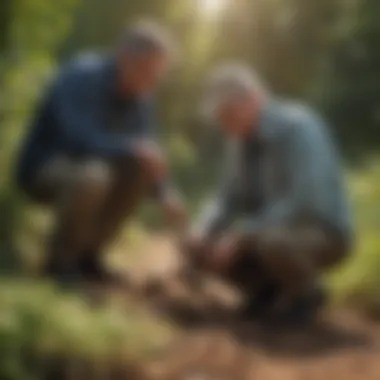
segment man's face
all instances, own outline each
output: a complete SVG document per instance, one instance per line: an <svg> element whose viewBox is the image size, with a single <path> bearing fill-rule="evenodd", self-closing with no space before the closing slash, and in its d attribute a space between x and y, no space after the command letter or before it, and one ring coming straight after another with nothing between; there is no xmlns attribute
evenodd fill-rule
<svg viewBox="0 0 380 380"><path fill-rule="evenodd" d="M252 129L255 120L257 120L259 112L259 106L254 96L244 95L223 103L215 110L217 121L226 134L232 137L244 138Z"/></svg>
<svg viewBox="0 0 380 380"><path fill-rule="evenodd" d="M168 67L168 58L164 53L158 52L146 52L148 53L126 56L121 60L120 69L121 74L120 81L122 91L126 94L146 94L152 92L157 86L162 79L166 72Z"/></svg>

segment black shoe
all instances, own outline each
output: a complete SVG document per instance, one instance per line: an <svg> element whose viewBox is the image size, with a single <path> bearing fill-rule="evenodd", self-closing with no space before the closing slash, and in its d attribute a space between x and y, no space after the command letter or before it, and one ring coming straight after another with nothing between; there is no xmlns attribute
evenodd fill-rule
<svg viewBox="0 0 380 380"><path fill-rule="evenodd" d="M327 302L327 293L322 289L316 289L306 295L298 297L289 303L289 305L279 312L274 312L272 316L268 320L268 322L279 327L294 329L300 329L310 327L316 321L321 310Z"/></svg>
<svg viewBox="0 0 380 380"><path fill-rule="evenodd" d="M81 274L85 281L98 284L105 285L125 286L129 284L126 278L120 274L109 271L103 264L101 259L101 255L97 252L91 251L86 251L83 255L80 261L79 266L79 270Z"/></svg>
<svg viewBox="0 0 380 380"><path fill-rule="evenodd" d="M91 279L96 280L103 278L105 275L105 271L103 265L100 258L100 254L96 252L90 251L85 251L79 261L79 269L84 278L91 280Z"/></svg>
<svg viewBox="0 0 380 380"><path fill-rule="evenodd" d="M66 288L70 288L75 287L81 283L83 279L79 270L75 265L68 265L68 263L64 263L54 258L49 258L46 264L43 272L43 276L48 278L52 280L57 284Z"/></svg>
<svg viewBox="0 0 380 380"><path fill-rule="evenodd" d="M268 314L272 308L277 298L278 294L278 290L275 286L271 284L267 284L262 287L256 294L255 296L249 298L243 307L241 311L241 315L245 320L251 321L265 319Z"/></svg>

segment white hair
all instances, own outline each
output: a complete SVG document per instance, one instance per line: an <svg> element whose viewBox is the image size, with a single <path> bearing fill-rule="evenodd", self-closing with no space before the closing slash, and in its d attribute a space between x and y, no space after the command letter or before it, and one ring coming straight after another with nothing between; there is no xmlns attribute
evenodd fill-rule
<svg viewBox="0 0 380 380"><path fill-rule="evenodd" d="M159 51L167 55L173 61L178 58L178 49L174 38L167 28L160 24L150 20L141 20L126 28L122 36L120 47L121 52L141 53L153 51Z"/></svg>
<svg viewBox="0 0 380 380"><path fill-rule="evenodd" d="M203 105L203 113L207 116L211 116L217 107L223 103L230 101L247 94L258 93L262 94L267 92L265 88L255 71L247 65L243 63L229 63L218 67L212 72L206 84L204 104Z"/></svg>

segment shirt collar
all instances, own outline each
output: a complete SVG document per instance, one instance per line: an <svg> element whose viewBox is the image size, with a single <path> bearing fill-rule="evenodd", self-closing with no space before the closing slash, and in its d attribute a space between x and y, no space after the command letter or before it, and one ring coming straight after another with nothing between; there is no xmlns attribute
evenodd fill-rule
<svg viewBox="0 0 380 380"><path fill-rule="evenodd" d="M252 130L251 140L255 140L261 143L267 143L273 140L277 134L278 126L278 110L279 106L277 100L270 98L264 103L258 123L259 123L257 131L257 126L253 127Z"/></svg>

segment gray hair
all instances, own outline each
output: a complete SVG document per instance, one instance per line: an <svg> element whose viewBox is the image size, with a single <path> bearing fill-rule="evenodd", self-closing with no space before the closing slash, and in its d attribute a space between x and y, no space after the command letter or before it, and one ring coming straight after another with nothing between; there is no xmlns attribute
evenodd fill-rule
<svg viewBox="0 0 380 380"><path fill-rule="evenodd" d="M226 102L251 93L256 93L265 94L266 90L263 84L254 70L244 63L229 63L218 67L212 72L206 84L204 100L202 107L202 113L207 117L211 116L215 110L221 103Z"/></svg>
<svg viewBox="0 0 380 380"><path fill-rule="evenodd" d="M121 39L119 48L121 53L133 53L137 54L149 52L160 52L168 56L170 60L176 59L178 54L176 45L173 37L169 31L163 26L153 21L144 20L135 23L125 29Z"/></svg>

